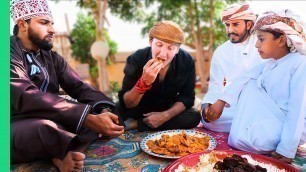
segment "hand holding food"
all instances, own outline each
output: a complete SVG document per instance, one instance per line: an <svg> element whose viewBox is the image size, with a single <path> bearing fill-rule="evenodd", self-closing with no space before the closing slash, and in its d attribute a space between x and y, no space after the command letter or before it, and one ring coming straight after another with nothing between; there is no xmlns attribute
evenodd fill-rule
<svg viewBox="0 0 306 172"><path fill-rule="evenodd" d="M155 80L158 74L162 68L163 66L163 60L157 57L155 57L148 61L144 67L143 70L142 78L146 85L151 85Z"/></svg>
<svg viewBox="0 0 306 172"><path fill-rule="evenodd" d="M204 119L210 122L214 121L220 118L221 115L223 111L224 105L225 107L225 102L221 100L217 100L214 104L210 105L206 113L206 118Z"/></svg>

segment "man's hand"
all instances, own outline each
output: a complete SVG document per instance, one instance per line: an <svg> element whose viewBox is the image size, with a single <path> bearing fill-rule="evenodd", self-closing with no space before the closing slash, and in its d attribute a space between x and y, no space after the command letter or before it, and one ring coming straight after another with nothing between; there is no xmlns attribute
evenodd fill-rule
<svg viewBox="0 0 306 172"><path fill-rule="evenodd" d="M142 120L151 128L157 128L167 121L168 121L168 114L165 112L153 112L149 113L143 115L146 117Z"/></svg>
<svg viewBox="0 0 306 172"><path fill-rule="evenodd" d="M208 106L203 109L201 113L202 116L205 122L209 123L210 121L209 122L208 112L209 108L211 105L212 104L208 104Z"/></svg>
<svg viewBox="0 0 306 172"><path fill-rule="evenodd" d="M271 154L273 158L274 158L278 160L289 164L292 163L293 159L289 158L286 157L280 154L275 151L274 150Z"/></svg>
<svg viewBox="0 0 306 172"><path fill-rule="evenodd" d="M103 112L103 113L96 115L88 114L84 122L84 126L100 134L113 137L116 137L124 133L124 128L123 126L119 126L119 120L117 115L113 114L110 112Z"/></svg>
<svg viewBox="0 0 306 172"><path fill-rule="evenodd" d="M220 118L221 115L223 111L225 104L225 102L221 100L217 100L214 104L210 105L207 109L204 109L205 117L204 119L210 122L212 122Z"/></svg>
<svg viewBox="0 0 306 172"><path fill-rule="evenodd" d="M142 78L146 85L151 85L155 80L163 65L164 64L160 62L155 60L156 59L152 59L150 60L149 60L143 68L143 71Z"/></svg>

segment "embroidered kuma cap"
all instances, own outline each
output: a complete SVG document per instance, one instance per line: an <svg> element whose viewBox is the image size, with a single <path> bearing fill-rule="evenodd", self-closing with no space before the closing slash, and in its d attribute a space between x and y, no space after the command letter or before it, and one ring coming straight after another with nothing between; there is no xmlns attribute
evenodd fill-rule
<svg viewBox="0 0 306 172"><path fill-rule="evenodd" d="M51 12L51 11L49 8L47 0L11 0L10 8L10 12L11 16L15 23L16 24L18 20L23 19L21 20L26 20L39 16L43 15L47 15L53 18Z"/></svg>

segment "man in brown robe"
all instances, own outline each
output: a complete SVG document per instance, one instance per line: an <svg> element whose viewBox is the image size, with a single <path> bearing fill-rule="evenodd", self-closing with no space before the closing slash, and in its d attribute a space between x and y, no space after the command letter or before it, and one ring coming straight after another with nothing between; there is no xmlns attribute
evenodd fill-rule
<svg viewBox="0 0 306 172"><path fill-rule="evenodd" d="M119 121L118 116L113 113L114 105L104 94L83 82L60 55L52 51L54 35L53 19L46 0L13 0L10 7L11 15L15 22L14 35L10 39L10 80L11 98L10 102L11 110L11 157L13 163L27 162L45 159L51 159L60 171L78 171L82 170L85 156L82 152L90 142L98 138L102 135L115 137L123 133L124 127L119 125ZM67 100L58 96L60 87L70 96L79 102L76 102Z"/></svg>

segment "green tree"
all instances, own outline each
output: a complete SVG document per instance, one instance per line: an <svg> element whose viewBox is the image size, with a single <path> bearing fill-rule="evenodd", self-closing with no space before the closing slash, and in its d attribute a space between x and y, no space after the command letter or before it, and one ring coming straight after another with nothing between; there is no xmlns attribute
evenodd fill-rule
<svg viewBox="0 0 306 172"><path fill-rule="evenodd" d="M73 57L80 61L82 63L88 63L91 65L95 64L95 62L93 58L91 58L90 49L91 45L95 40L95 24L92 18L92 17L87 16L80 12L77 16L77 20L73 27L71 34L70 32L70 37L72 40L72 45L71 45Z"/></svg>
<svg viewBox="0 0 306 172"><path fill-rule="evenodd" d="M73 27L70 37L72 41L71 50L72 48L72 56L76 59L82 63L88 63L90 67L90 74L93 82L94 81L95 81L98 75L97 61L92 58L90 51L91 46L96 39L96 27L95 22L92 16L90 15L86 15L80 12L77 16L77 20ZM107 30L103 30L103 35L105 38L110 48L109 54L108 57L108 61L110 64L110 62L113 57L117 52L117 43L111 40L106 31Z"/></svg>
<svg viewBox="0 0 306 172"><path fill-rule="evenodd" d="M171 20L179 24L185 32L186 39L185 44L195 49L196 51L196 70L201 79L202 85L202 91L207 91L207 86L206 82L209 76L209 71L213 49L227 40L224 27L220 19L220 13L225 7L226 5L239 1L237 0L163 0L102 0L107 2L112 14L116 15L120 18L126 21L135 22L145 24L145 26L142 30L143 36L146 35L155 22L163 20ZM78 3L81 7L95 9L97 0L79 0ZM205 58L204 53L204 47L208 47L208 58Z"/></svg>
<svg viewBox="0 0 306 172"><path fill-rule="evenodd" d="M196 51L196 69L202 81L202 91L206 91L207 88L206 81L209 76L209 71L212 53L214 48L227 40L224 27L220 19L220 12L224 9L226 5L238 1L236 0L174 0L146 0L142 1L136 0L114 0L116 1L109 0L108 2L111 13L117 15L123 20L145 24L145 26L142 30L142 34L146 35L155 22L163 20L171 20L179 24L185 32L186 39L185 44L195 49ZM208 47L209 51L208 58L204 59L204 47ZM84 2L84 0L80 0L80 2Z"/></svg>

